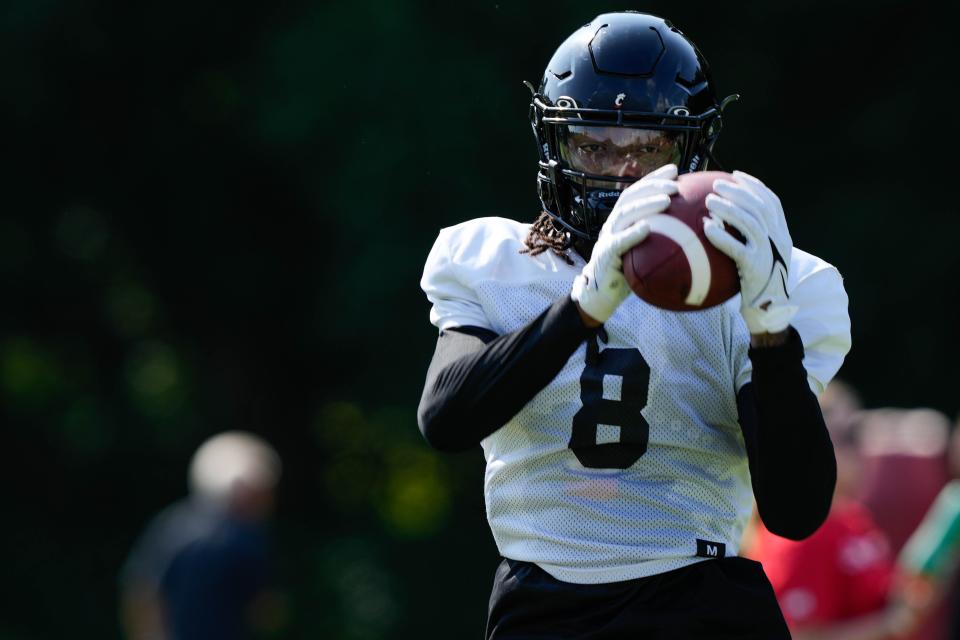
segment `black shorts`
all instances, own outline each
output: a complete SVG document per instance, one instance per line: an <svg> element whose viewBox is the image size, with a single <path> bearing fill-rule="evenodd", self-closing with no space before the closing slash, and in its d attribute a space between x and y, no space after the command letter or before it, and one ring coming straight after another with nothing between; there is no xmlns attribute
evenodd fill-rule
<svg viewBox="0 0 960 640"><path fill-rule="evenodd" d="M790 635L772 588L759 563L738 556L704 561L679 569L656 575L627 581L603 584L572 584L555 579L535 564L505 559L498 568L491 597L486 634L487 640L582 639L666 639L687 640L700 638L721 639L789 639Z"/></svg>

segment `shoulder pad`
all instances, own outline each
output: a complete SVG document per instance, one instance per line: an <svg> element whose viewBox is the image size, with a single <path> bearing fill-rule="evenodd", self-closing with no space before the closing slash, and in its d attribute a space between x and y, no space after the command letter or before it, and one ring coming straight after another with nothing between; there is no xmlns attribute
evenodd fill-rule
<svg viewBox="0 0 960 640"><path fill-rule="evenodd" d="M548 251L535 257L522 252L529 225L504 218L490 217L472 220L441 230L425 264L421 286L433 305L430 321L441 329L457 326L475 326L492 329L475 291L481 283L492 280L509 285L542 280L554 277L567 279L572 283L576 270Z"/></svg>

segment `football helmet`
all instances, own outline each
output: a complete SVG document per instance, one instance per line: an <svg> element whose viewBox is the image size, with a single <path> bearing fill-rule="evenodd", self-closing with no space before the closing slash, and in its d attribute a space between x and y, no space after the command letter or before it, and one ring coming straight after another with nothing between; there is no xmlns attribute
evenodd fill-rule
<svg viewBox="0 0 960 640"><path fill-rule="evenodd" d="M667 20L641 12L604 13L572 34L553 54L538 89L527 83L533 94L529 115L539 151L538 192L544 211L575 238L594 241L619 196L628 185L661 166L674 162L682 173L706 169L713 156L712 149L721 131L723 107L740 96L734 95L718 102L707 63L695 45Z"/></svg>

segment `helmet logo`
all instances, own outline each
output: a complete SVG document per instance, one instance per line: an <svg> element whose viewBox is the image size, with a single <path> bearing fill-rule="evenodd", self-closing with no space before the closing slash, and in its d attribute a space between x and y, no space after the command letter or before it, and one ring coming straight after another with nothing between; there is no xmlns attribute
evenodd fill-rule
<svg viewBox="0 0 960 640"><path fill-rule="evenodd" d="M616 98L614 105L617 108L621 108L626 97L626 93L619 93Z"/></svg>
<svg viewBox="0 0 960 640"><path fill-rule="evenodd" d="M557 99L556 103L556 107L565 109L572 108L577 108L577 103L573 98L566 96L562 96Z"/></svg>
<svg viewBox="0 0 960 640"><path fill-rule="evenodd" d="M678 107L673 107L669 109L669 114L684 117L689 116L690 112L688 108L680 106L676 106Z"/></svg>

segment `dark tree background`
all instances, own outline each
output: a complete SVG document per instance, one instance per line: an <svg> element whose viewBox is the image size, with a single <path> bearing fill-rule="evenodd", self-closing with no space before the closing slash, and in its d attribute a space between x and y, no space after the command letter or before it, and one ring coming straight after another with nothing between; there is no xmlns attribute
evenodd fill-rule
<svg viewBox="0 0 960 640"><path fill-rule="evenodd" d="M414 412L435 336L418 283L423 261L440 227L488 214L529 220L536 212L534 147L526 118L529 95L521 80L537 81L552 51L570 32L602 11L632 7L668 16L697 42L710 61L721 93L743 94L731 110L717 151L727 164L762 177L784 200L796 244L839 265L850 294L855 346L842 372L873 405L928 405L956 414L957 205L950 184L955 145L949 90L954 81L947 20L922 4L899 1L604 4L600 3L286 2L8 0L0 6L0 117L5 168L0 179L0 418L5 439L3 500L4 596L0 601L0 640L118 637L115 576L132 542L150 515L184 493L187 460L201 440L222 429L245 429L264 434L286 462L276 526L281 582L290 601L282 638L480 638L497 555L484 519L480 452L439 457L420 442Z"/></svg>

